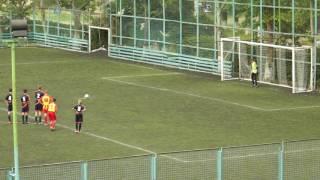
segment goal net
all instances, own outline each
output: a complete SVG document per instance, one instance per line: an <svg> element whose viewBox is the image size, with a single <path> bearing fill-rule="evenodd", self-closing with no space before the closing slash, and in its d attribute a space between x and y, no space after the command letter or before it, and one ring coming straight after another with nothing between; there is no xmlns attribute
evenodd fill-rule
<svg viewBox="0 0 320 180"><path fill-rule="evenodd" d="M100 27L94 26L89 26L89 52L92 53L100 51L103 51L108 52L108 48L110 40L110 34L109 28Z"/></svg>
<svg viewBox="0 0 320 180"><path fill-rule="evenodd" d="M256 60L258 68L258 79L259 83L262 83L291 88L293 93L308 92L314 90L313 83L315 79L313 71L314 67L312 56L312 47L308 46L296 47L291 47L276 45L244 41L239 40L239 38L221 38L221 80L229 80L236 79L251 80L251 68L250 64L251 60Z"/></svg>

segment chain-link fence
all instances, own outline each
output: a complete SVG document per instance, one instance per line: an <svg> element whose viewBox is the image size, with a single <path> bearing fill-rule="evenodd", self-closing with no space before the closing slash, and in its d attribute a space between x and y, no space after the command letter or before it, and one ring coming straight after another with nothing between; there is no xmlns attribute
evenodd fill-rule
<svg viewBox="0 0 320 180"><path fill-rule="evenodd" d="M170 0L146 1L132 0L117 0L111 1L110 8L110 26L112 33L111 56L113 57L177 68L214 74L219 74L221 70L218 65L222 57L220 44L221 38L238 37L242 40L254 42L286 46L291 47L298 47L306 45L313 47L313 53L314 65L317 61L317 70L319 70L320 59L316 52L319 51L319 9L320 5L318 0L303 1L293 0L288 1L266 0ZM267 74L275 76L274 69L270 68L264 67ZM314 68L312 67L313 81L315 87L316 77L320 79ZM272 56L275 52L270 51L267 56ZM161 57L155 56L153 54L161 54ZM289 72L286 76L291 76Z"/></svg>
<svg viewBox="0 0 320 180"><path fill-rule="evenodd" d="M113 159L84 161L24 167L20 168L20 176L22 180L60 180L64 179L71 180L160 180L255 180L315 180L320 179L320 140L308 140L304 141L286 142L279 143L237 147L177 152L154 154ZM12 179L13 172L8 169L0 169L0 180Z"/></svg>
<svg viewBox="0 0 320 180"><path fill-rule="evenodd" d="M88 29L90 22L90 13L87 11L53 8L48 8L38 9L34 8L31 14L25 17L28 21L28 43L43 46L49 47L53 47L76 51L84 52L88 52L88 33ZM12 12L8 11L9 12L0 12L0 42L4 39L10 39L11 37L10 21L16 17Z"/></svg>

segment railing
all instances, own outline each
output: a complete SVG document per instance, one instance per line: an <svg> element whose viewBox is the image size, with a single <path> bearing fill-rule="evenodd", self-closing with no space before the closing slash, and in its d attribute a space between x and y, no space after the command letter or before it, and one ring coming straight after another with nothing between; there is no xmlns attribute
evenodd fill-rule
<svg viewBox="0 0 320 180"><path fill-rule="evenodd" d="M144 48L136 48L128 46L123 46L111 44L110 47L110 56L116 58L126 59L127 60L141 62L151 64L159 65L169 67L186 70L200 72L208 73L218 75L220 75L220 62L215 59L203 58L199 57L173 53L163 51L159 50L155 50ZM231 63L225 67L229 67L229 72L231 75ZM228 70L225 71L228 72Z"/></svg>
<svg viewBox="0 0 320 180"><path fill-rule="evenodd" d="M306 140L304 141L299 141L247 146L201 150L178 152L154 154L102 160L83 161L45 165L22 167L20 170L20 176L22 180L46 179L55 180L89 180L93 179L128 180L212 180L255 180L259 179L272 180L314 180L320 178L320 140ZM0 169L0 180L13 179L9 174L14 174L8 169Z"/></svg>

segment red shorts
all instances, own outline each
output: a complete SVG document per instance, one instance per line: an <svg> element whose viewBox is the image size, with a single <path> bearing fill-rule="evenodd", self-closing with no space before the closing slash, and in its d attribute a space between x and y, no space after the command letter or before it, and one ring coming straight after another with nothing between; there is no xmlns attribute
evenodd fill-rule
<svg viewBox="0 0 320 180"><path fill-rule="evenodd" d="M48 112L48 116L50 121L56 121L56 113L54 112Z"/></svg>
<svg viewBox="0 0 320 180"><path fill-rule="evenodd" d="M42 111L44 113L48 113L48 109L43 108Z"/></svg>

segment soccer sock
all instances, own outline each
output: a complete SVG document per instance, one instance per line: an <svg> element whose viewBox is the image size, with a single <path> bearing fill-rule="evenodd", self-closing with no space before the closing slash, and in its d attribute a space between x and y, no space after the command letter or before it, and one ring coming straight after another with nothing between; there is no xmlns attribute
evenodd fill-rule
<svg viewBox="0 0 320 180"><path fill-rule="evenodd" d="M11 122L11 115L8 115L8 121Z"/></svg>
<svg viewBox="0 0 320 180"><path fill-rule="evenodd" d="M38 120L38 116L35 116L35 121L37 124Z"/></svg>
<svg viewBox="0 0 320 180"><path fill-rule="evenodd" d="M22 116L22 124L26 123L25 122L25 119L23 114Z"/></svg>
<svg viewBox="0 0 320 180"><path fill-rule="evenodd" d="M82 123L79 123L79 132L80 132L82 125Z"/></svg>
<svg viewBox="0 0 320 180"><path fill-rule="evenodd" d="M28 115L26 115L25 118L26 123L28 123Z"/></svg>
<svg viewBox="0 0 320 180"><path fill-rule="evenodd" d="M43 122L42 121L42 118L40 114L38 121L39 119L39 123Z"/></svg>
<svg viewBox="0 0 320 180"><path fill-rule="evenodd" d="M77 122L76 125L76 131L78 131L79 127L78 129L79 124Z"/></svg>

